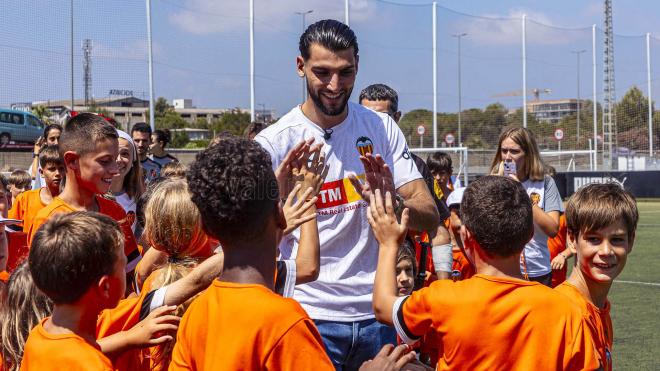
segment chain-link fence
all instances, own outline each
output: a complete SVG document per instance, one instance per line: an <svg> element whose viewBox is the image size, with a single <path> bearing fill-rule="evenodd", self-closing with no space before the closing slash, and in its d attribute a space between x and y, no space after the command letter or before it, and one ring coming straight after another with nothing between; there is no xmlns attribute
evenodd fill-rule
<svg viewBox="0 0 660 371"><path fill-rule="evenodd" d="M358 91L372 83L386 83L398 91L403 115L400 125L411 147L468 147L472 173L483 172L490 162L502 127L525 124L534 132L547 162L559 171L614 168L645 169L657 167L660 116L649 103L649 79L651 94L660 94L660 70L652 67L660 58L660 39L645 36L613 35L615 74L611 123L606 116L604 84L604 30L588 25L562 29L543 15L502 10L503 15L469 15L432 3L374 0L348 0L350 24L357 34L360 48L360 67L352 98L357 101ZM271 121L301 102L306 93L294 66L303 27L323 18L345 19L345 0L254 0L254 106L250 105L250 1L172 0L153 0L152 7L154 94L167 100L155 105L159 124L177 128L186 127L202 130L227 127L212 124L231 111L247 116L253 108L258 120ZM147 16L144 2L127 1L71 0L28 2L5 0L0 5L5 25L0 30L0 61L4 83L0 85L0 108L32 109L39 117L57 119L67 110L94 110L115 118L125 128L148 118ZM437 102L437 138L434 144L433 102ZM433 70L436 55L437 93L434 97ZM436 28L433 34L434 8Z"/></svg>

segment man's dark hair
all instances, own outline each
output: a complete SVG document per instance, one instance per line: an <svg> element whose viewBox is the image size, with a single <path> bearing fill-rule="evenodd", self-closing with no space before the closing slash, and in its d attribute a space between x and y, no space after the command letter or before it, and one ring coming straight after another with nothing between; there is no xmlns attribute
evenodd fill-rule
<svg viewBox="0 0 660 371"><path fill-rule="evenodd" d="M452 173L453 169L451 156L445 152L435 152L428 156L426 163L432 173L436 173L445 172Z"/></svg>
<svg viewBox="0 0 660 371"><path fill-rule="evenodd" d="M389 101L390 103L389 107L390 111L389 114L394 115L398 110L398 95L396 91L390 87L384 84L372 84L363 89L360 93L359 98L359 104L365 99L371 101Z"/></svg>
<svg viewBox="0 0 660 371"><path fill-rule="evenodd" d="M143 122L139 122L134 125L131 130L131 135L135 132L147 133L149 135L153 134L151 128L147 123Z"/></svg>
<svg viewBox="0 0 660 371"><path fill-rule="evenodd" d="M530 199L522 185L518 182L502 176L484 176L471 183L465 191L461 204L461 218L463 223L472 234L481 248L488 256L506 258L520 253L533 235L533 224L532 205Z"/></svg>
<svg viewBox="0 0 660 371"><path fill-rule="evenodd" d="M158 129L153 132L153 134L156 142L162 142L163 144L163 148L167 146L171 141L171 133L169 129Z"/></svg>
<svg viewBox="0 0 660 371"><path fill-rule="evenodd" d="M310 56L310 49L312 44L318 44L331 51L336 52L346 50L352 47L354 56L358 56L358 45L356 36L350 27L338 21L330 19L326 19L317 22L309 26L300 37L299 46L300 53L304 60L308 60Z"/></svg>
<svg viewBox="0 0 660 371"><path fill-rule="evenodd" d="M39 152L39 164L42 169L46 167L48 163L59 165L65 164L59 152L59 145L46 145L42 146Z"/></svg>
<svg viewBox="0 0 660 371"><path fill-rule="evenodd" d="M44 140L47 138L51 130L59 130L61 134L62 130L63 132L63 128L60 124L54 123L50 124L49 124L44 128L43 132L43 136Z"/></svg>
<svg viewBox="0 0 660 371"><path fill-rule="evenodd" d="M71 118L65 125L59 140L59 149L62 156L68 151L75 151L79 156L95 151L97 143L104 140L118 140L118 135L116 129L107 123L102 117L92 113L81 113Z"/></svg>
<svg viewBox="0 0 660 371"><path fill-rule="evenodd" d="M56 304L68 304L73 303L80 299L91 286L103 276L112 274L119 257L118 253L123 253L123 235L116 221L105 215L95 212L72 212L57 214L46 221L37 231L32 242L28 258L30 271L36 286Z"/></svg>
<svg viewBox="0 0 660 371"><path fill-rule="evenodd" d="M188 171L187 178L192 195L192 200L200 210L205 231L210 235L223 241L247 241L262 233L265 223L275 212L279 198L278 187L272 167L270 156L257 142L231 135L219 137L218 143L199 153Z"/></svg>

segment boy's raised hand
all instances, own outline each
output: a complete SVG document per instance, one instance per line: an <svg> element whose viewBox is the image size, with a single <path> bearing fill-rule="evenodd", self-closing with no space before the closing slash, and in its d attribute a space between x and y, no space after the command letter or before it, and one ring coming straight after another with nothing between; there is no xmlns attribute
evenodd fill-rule
<svg viewBox="0 0 660 371"><path fill-rule="evenodd" d="M318 144L311 147L308 152L304 153L301 159L296 164L292 164L291 173L295 184L301 184L300 192L306 191L310 186L314 191L312 196L316 196L320 190L328 173L329 168L326 164L325 154L321 151L322 147L322 144ZM300 193L298 196L301 197Z"/></svg>
<svg viewBox="0 0 660 371"><path fill-rule="evenodd" d="M288 195L293 187L293 180L291 176L292 169L295 167L300 167L300 160L309 153L314 140L314 137L301 141L288 152L278 167L275 171L275 174L281 195Z"/></svg>
<svg viewBox="0 0 660 371"><path fill-rule="evenodd" d="M171 314L176 308L176 306L162 306L153 311L143 320L126 332L126 338L131 347L136 348L141 348L159 345L173 340L176 334L180 317Z"/></svg>
<svg viewBox="0 0 660 371"><path fill-rule="evenodd" d="M378 241L381 248L385 245L398 248L404 240L407 229L409 215L409 211L406 207L403 211L400 224L397 220L392 202L392 197L389 192L385 193L384 201L380 189L376 189L370 196L370 203L367 214L367 217L375 236Z"/></svg>
<svg viewBox="0 0 660 371"><path fill-rule="evenodd" d="M307 212L313 209L318 198L312 194L315 194L315 189L309 186L301 195L302 183L297 183L289 194L283 206L283 211L287 226L283 234L288 234L290 233L301 225L315 218L316 218L316 212Z"/></svg>

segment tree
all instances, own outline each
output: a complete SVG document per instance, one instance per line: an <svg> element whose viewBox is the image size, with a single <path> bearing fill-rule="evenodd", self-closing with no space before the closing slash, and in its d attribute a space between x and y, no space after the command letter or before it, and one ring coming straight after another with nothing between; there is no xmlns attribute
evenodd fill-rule
<svg viewBox="0 0 660 371"><path fill-rule="evenodd" d="M648 100L637 86L632 86L615 106L615 112L617 132L617 143L621 146L639 150L648 148L648 117L649 107Z"/></svg>
<svg viewBox="0 0 660 371"><path fill-rule="evenodd" d="M209 124L206 118L204 117L197 117L197 118L193 124L192 125L193 128L200 129L209 129Z"/></svg>
<svg viewBox="0 0 660 371"><path fill-rule="evenodd" d="M187 122L176 112L172 110L172 111L165 113L164 116L158 117L157 115L155 118L155 127L158 129L179 129L183 128L187 126Z"/></svg>
<svg viewBox="0 0 660 371"><path fill-rule="evenodd" d="M172 132L172 139L171 144L170 144L172 148L182 148L186 146L189 142L190 140L186 132L182 131L178 131L176 132Z"/></svg>
<svg viewBox="0 0 660 371"><path fill-rule="evenodd" d="M220 118L213 121L210 126L215 133L229 132L235 135L242 135L245 129L250 123L250 113L243 113L237 108L229 112L222 114Z"/></svg>
<svg viewBox="0 0 660 371"><path fill-rule="evenodd" d="M159 97L154 104L154 116L157 117L162 117L166 115L167 113L174 112L174 107L170 106L166 99L163 97Z"/></svg>

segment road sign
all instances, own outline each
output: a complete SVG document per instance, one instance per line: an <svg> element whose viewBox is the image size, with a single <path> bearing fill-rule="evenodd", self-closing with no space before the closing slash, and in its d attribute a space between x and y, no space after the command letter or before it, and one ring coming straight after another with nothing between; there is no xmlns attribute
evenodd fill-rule
<svg viewBox="0 0 660 371"><path fill-rule="evenodd" d="M445 137L445 142L450 145L454 143L455 139L454 135L450 133L447 133Z"/></svg>
<svg viewBox="0 0 660 371"><path fill-rule="evenodd" d="M417 134L421 136L425 134L425 127L423 125L419 125L417 128Z"/></svg>
<svg viewBox="0 0 660 371"><path fill-rule="evenodd" d="M557 128L554 132L554 136L556 140L561 141L564 137L564 133L563 129L559 128Z"/></svg>

